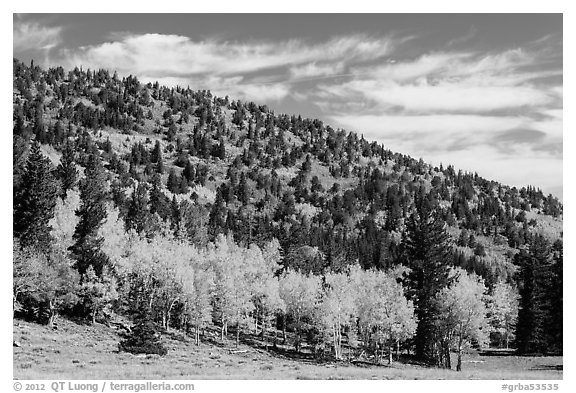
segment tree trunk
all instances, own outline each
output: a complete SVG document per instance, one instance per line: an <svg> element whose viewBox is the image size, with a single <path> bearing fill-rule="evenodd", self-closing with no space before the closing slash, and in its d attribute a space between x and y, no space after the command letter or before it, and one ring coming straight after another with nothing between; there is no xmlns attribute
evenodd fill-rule
<svg viewBox="0 0 576 393"><path fill-rule="evenodd" d="M49 300L49 317L48 324L50 327L54 327L54 323L56 315L55 308L54 304L52 300Z"/></svg>
<svg viewBox="0 0 576 393"><path fill-rule="evenodd" d="M447 339L445 342L444 347L445 366L446 367L444 368L451 369L451 365L450 348L450 339Z"/></svg>
<svg viewBox="0 0 576 393"><path fill-rule="evenodd" d="M396 361L399 361L400 359L400 342L398 339L396 342Z"/></svg>
<svg viewBox="0 0 576 393"><path fill-rule="evenodd" d="M254 335L257 335L258 333L258 308L256 305L254 312Z"/></svg>
<svg viewBox="0 0 576 393"><path fill-rule="evenodd" d="M13 317L14 319L16 305L17 301L17 297L19 293L20 292L16 291L13 296Z"/></svg>
<svg viewBox="0 0 576 393"><path fill-rule="evenodd" d="M240 324L238 321L237 325L236 330L237 328L236 333L236 347L240 346L239 345L239 340L240 328Z"/></svg>
<svg viewBox="0 0 576 393"><path fill-rule="evenodd" d="M459 339L458 352L457 365L456 369L457 371L461 371L462 365L462 346L463 342L462 335L461 333Z"/></svg>
<svg viewBox="0 0 576 393"><path fill-rule="evenodd" d="M286 328L287 318L285 313L283 316L283 323L282 327L283 333L283 343L281 344L285 345L286 343Z"/></svg>
<svg viewBox="0 0 576 393"><path fill-rule="evenodd" d="M92 324L93 326L96 322L96 319L97 311L95 308L92 313Z"/></svg>
<svg viewBox="0 0 576 393"><path fill-rule="evenodd" d="M266 336L266 330L267 326L266 321L264 318L262 321L262 330L261 332L263 340L265 345L265 349L268 350L268 339Z"/></svg>

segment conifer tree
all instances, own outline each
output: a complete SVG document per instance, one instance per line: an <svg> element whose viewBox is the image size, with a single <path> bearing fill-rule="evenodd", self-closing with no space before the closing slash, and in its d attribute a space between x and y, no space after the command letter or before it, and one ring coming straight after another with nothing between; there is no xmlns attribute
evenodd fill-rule
<svg viewBox="0 0 576 393"><path fill-rule="evenodd" d="M195 177L195 171L194 167L190 161L188 160L187 159L186 165L183 171L182 175L187 179L189 185L190 184L193 182L193 181Z"/></svg>
<svg viewBox="0 0 576 393"><path fill-rule="evenodd" d="M148 192L145 183L141 182L134 189L129 204L128 211L125 218L126 226L127 231L134 229L139 234L147 234L150 224L151 217L150 217Z"/></svg>
<svg viewBox="0 0 576 393"><path fill-rule="evenodd" d="M50 246L51 239L49 221L53 218L58 189L51 171L51 165L48 159L43 156L39 143L32 143L25 170L22 176L20 191L16 196L14 203L14 233L20 240L22 247L34 247L46 251Z"/></svg>
<svg viewBox="0 0 576 393"><path fill-rule="evenodd" d="M428 203L422 200L420 206L410 217L407 223L407 233L403 242L407 264L412 270L409 276L409 292L414 302L418 321L415 340L416 348L416 356L421 360L438 363L440 358L439 351L435 349L438 339L435 334L434 320L439 313L433 301L435 296L450 283L449 275L450 269L449 264L451 247L450 238L444 226L445 225L436 212L432 210ZM450 350L446 347L439 350L445 352Z"/></svg>
<svg viewBox="0 0 576 393"><path fill-rule="evenodd" d="M152 186L150 190L149 197L149 210L151 215L157 213L162 219L166 219L170 215L169 200L165 195L162 190L162 184L161 180L160 175L156 174L152 177L151 182Z"/></svg>
<svg viewBox="0 0 576 393"><path fill-rule="evenodd" d="M57 168L57 173L59 178L61 182L61 197L64 201L67 191L71 189L75 186L78 179L78 170L76 169L75 158L75 154L74 149L70 141L68 141L65 146L62 155L60 163Z"/></svg>
<svg viewBox="0 0 576 393"><path fill-rule="evenodd" d="M561 250L553 256L551 244L541 235L535 235L531 241L528 251L523 250L517 255L516 263L520 265L519 285L520 291L520 304L516 334L516 340L518 351L522 353L557 351L562 351L562 313L558 307L562 300Z"/></svg>
<svg viewBox="0 0 576 393"><path fill-rule="evenodd" d="M151 154L150 159L152 163L157 163L160 158L161 158L162 154L161 146L159 141L157 140Z"/></svg>
<svg viewBox="0 0 576 393"><path fill-rule="evenodd" d="M136 315L134 319L135 325L128 337L120 343L120 349L135 354L157 354L163 356L167 354L167 350L160 340L157 328L154 322L152 312L149 305L145 302L140 302Z"/></svg>
<svg viewBox="0 0 576 393"><path fill-rule="evenodd" d="M84 274L89 267L92 266L97 276L100 276L104 267L108 263L108 258L101 250L101 246L103 241L102 237L98 235L98 230L104 222L107 216L106 207L106 199L108 195L108 188L106 176L99 156L95 154L90 154L85 171L85 178L81 180L80 185L81 206L75 213L79 218L73 237L75 243L70 249L76 262L76 266L80 274Z"/></svg>
<svg viewBox="0 0 576 393"><path fill-rule="evenodd" d="M174 169L171 169L169 173L169 174L167 182L167 189L171 192L175 194L179 193L180 191L180 183L178 180L178 178Z"/></svg>

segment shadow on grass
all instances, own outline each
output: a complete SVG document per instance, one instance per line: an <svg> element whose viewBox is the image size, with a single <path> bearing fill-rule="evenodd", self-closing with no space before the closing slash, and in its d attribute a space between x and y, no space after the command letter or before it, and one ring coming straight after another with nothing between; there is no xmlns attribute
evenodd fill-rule
<svg viewBox="0 0 576 393"><path fill-rule="evenodd" d="M513 356L520 357L557 357L563 355L560 353L520 353L513 349L485 349L487 350L482 350L478 352L480 356L499 357Z"/></svg>
<svg viewBox="0 0 576 393"><path fill-rule="evenodd" d="M530 370L535 371L563 371L563 365L561 364L559 365L537 365L531 368Z"/></svg>

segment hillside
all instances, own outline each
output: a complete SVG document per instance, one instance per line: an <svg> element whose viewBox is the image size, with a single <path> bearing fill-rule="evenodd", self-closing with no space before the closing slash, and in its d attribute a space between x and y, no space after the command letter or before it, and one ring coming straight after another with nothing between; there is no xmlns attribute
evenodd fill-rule
<svg viewBox="0 0 576 393"><path fill-rule="evenodd" d="M166 354L157 333L175 329L194 336L196 342L206 341L206 329L217 329L223 343L234 325L238 345L242 331L253 328L263 336L272 331L290 335L296 353L310 345L315 358L325 355L341 361L343 347L352 347L359 358L369 353L380 363L395 350L411 353L444 368L451 368L451 352L458 351L457 369L461 368L463 342L470 348L511 346L523 353L562 353L562 204L552 195L545 196L536 186L510 187L449 166L434 167L353 133L296 115L278 114L266 105L213 96L209 91L142 83L132 76L122 78L105 70L42 68L14 60L13 78L14 305L16 317L51 325L59 315L105 324L117 316L131 319L133 336L122 342L126 351ZM470 310L477 318L468 318L469 329L457 331L459 317ZM459 315L449 301L461 302L462 311Z"/></svg>
<svg viewBox="0 0 576 393"><path fill-rule="evenodd" d="M292 115L276 114L266 106L211 96L211 92L140 84L134 77L120 79L104 71L83 71L76 69L67 74L61 67L42 72L37 66L31 69L15 60L14 73L14 109L15 135L33 133L39 128L46 128L36 137L40 142L56 147L50 156L56 164L58 147L66 137L81 136L86 130L107 161L114 190L128 193L134 180L151 182L155 163L150 154L158 142L163 155L164 170L161 176L167 199L194 201L208 210L213 208L218 192L225 207L221 212L227 219L209 226L209 238L231 229L239 242L261 241L274 236L279 239L285 251L303 244L317 247L327 255L327 266L341 254L365 267L381 267L404 228L404 221L412 211L416 198L422 194L442 207L444 217L456 242L462 230L470 231L486 249L488 256L476 255L481 259L497 260L504 263L523 245L530 234L541 233L554 242L562 235L562 205L557 199L531 186L515 189L448 166L437 168L346 131L333 129L318 119L305 119ZM374 249L370 244L375 237L391 244L388 250ZM175 172L177 184L167 184L170 171ZM246 207L254 207L249 223ZM189 187L180 187L183 174ZM183 171L189 162L194 171Z"/></svg>

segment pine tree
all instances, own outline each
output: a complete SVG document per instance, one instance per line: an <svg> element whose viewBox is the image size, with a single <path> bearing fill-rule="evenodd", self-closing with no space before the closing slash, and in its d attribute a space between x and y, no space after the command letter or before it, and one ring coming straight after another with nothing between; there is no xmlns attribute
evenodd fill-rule
<svg viewBox="0 0 576 393"><path fill-rule="evenodd" d="M189 184L190 184L194 181L195 175L195 171L194 167L191 162L187 159L186 165L182 173L183 176L187 179L188 183Z"/></svg>
<svg viewBox="0 0 576 393"><path fill-rule="evenodd" d="M150 159L152 163L157 163L159 159L160 159L162 155L162 151L161 146L159 141L157 140L153 149L151 153L151 155Z"/></svg>
<svg viewBox="0 0 576 393"><path fill-rule="evenodd" d="M126 231L134 230L139 234L148 234L151 218L148 206L149 202L148 193L145 183L141 182L135 187L131 196L127 213L125 219Z"/></svg>
<svg viewBox="0 0 576 393"><path fill-rule="evenodd" d="M59 178L61 182L61 189L62 187L61 197L64 201L67 191L71 189L75 186L78 179L78 171L76 168L75 159L75 155L74 148L69 140L65 145L60 162L57 168L57 173Z"/></svg>
<svg viewBox="0 0 576 393"><path fill-rule="evenodd" d="M549 293L552 305L550 310L549 335L552 344L551 346L553 350L556 350L562 353L563 335L563 244L562 240L558 240L552 245L553 259L553 263L551 268L552 278L552 285Z"/></svg>
<svg viewBox="0 0 576 393"><path fill-rule="evenodd" d="M561 309L562 295L562 272L561 268L562 258L561 247L558 253L558 243L556 247L555 254L553 254L551 244L541 235L535 235L531 241L528 251L523 250L517 255L516 263L520 265L519 285L520 289L520 306L516 334L518 351L522 353L538 352L543 353L562 350L562 313Z"/></svg>
<svg viewBox="0 0 576 393"><path fill-rule="evenodd" d="M175 194L180 193L180 183L178 180L178 178L174 169L171 169L169 173L168 179L167 182L167 189L171 192Z"/></svg>
<svg viewBox="0 0 576 393"><path fill-rule="evenodd" d="M189 190L188 182L185 176L183 174L180 176L179 187L179 192L183 194L187 194Z"/></svg>
<svg viewBox="0 0 576 393"><path fill-rule="evenodd" d="M449 348L434 349L439 345L434 326L434 321L438 313L433 300L438 293L450 283L449 275L450 271L449 265L451 248L450 237L446 231L444 224L436 212L432 210L426 202L422 202L417 210L410 217L407 223L407 233L403 242L407 264L412 270L409 276L409 282L410 294L414 301L418 323L415 340L416 348L416 355L420 360L439 363L441 352L448 352ZM445 360L447 356L442 356Z"/></svg>
<svg viewBox="0 0 576 393"><path fill-rule="evenodd" d="M150 190L149 197L149 210L151 215L157 213L162 219L166 219L170 214L169 199L165 195L162 190L162 184L161 180L160 175L156 174L152 176L151 182L152 186Z"/></svg>
<svg viewBox="0 0 576 393"><path fill-rule="evenodd" d="M224 160L226 156L225 144L223 138L220 138L216 156L222 160Z"/></svg>
<svg viewBox="0 0 576 393"><path fill-rule="evenodd" d="M158 331L154 322L152 312L149 306L146 302L140 302L140 306L137 311L136 315L134 319L135 325L128 338L127 338L120 343L120 349L135 354L157 354L163 356L167 354L167 350L160 341Z"/></svg>
<svg viewBox="0 0 576 393"><path fill-rule="evenodd" d="M103 239L97 232L106 219L107 214L105 205L107 196L108 196L106 175L99 156L95 154L91 154L88 159L88 163L85 170L85 177L80 183L81 207L75 212L79 218L79 222L75 230L73 237L75 243L70 249L76 262L76 266L80 274L84 274L89 267L92 266L96 274L100 276L104 267L108 263L108 258L101 250Z"/></svg>
<svg viewBox="0 0 576 393"><path fill-rule="evenodd" d="M58 192L56 183L51 171L51 165L48 159L43 156L38 143L33 143L27 161L26 167L21 180L20 191L16 196L14 203L14 233L20 240L22 247L34 247L46 251L50 246L51 239L49 222L53 216Z"/></svg>

